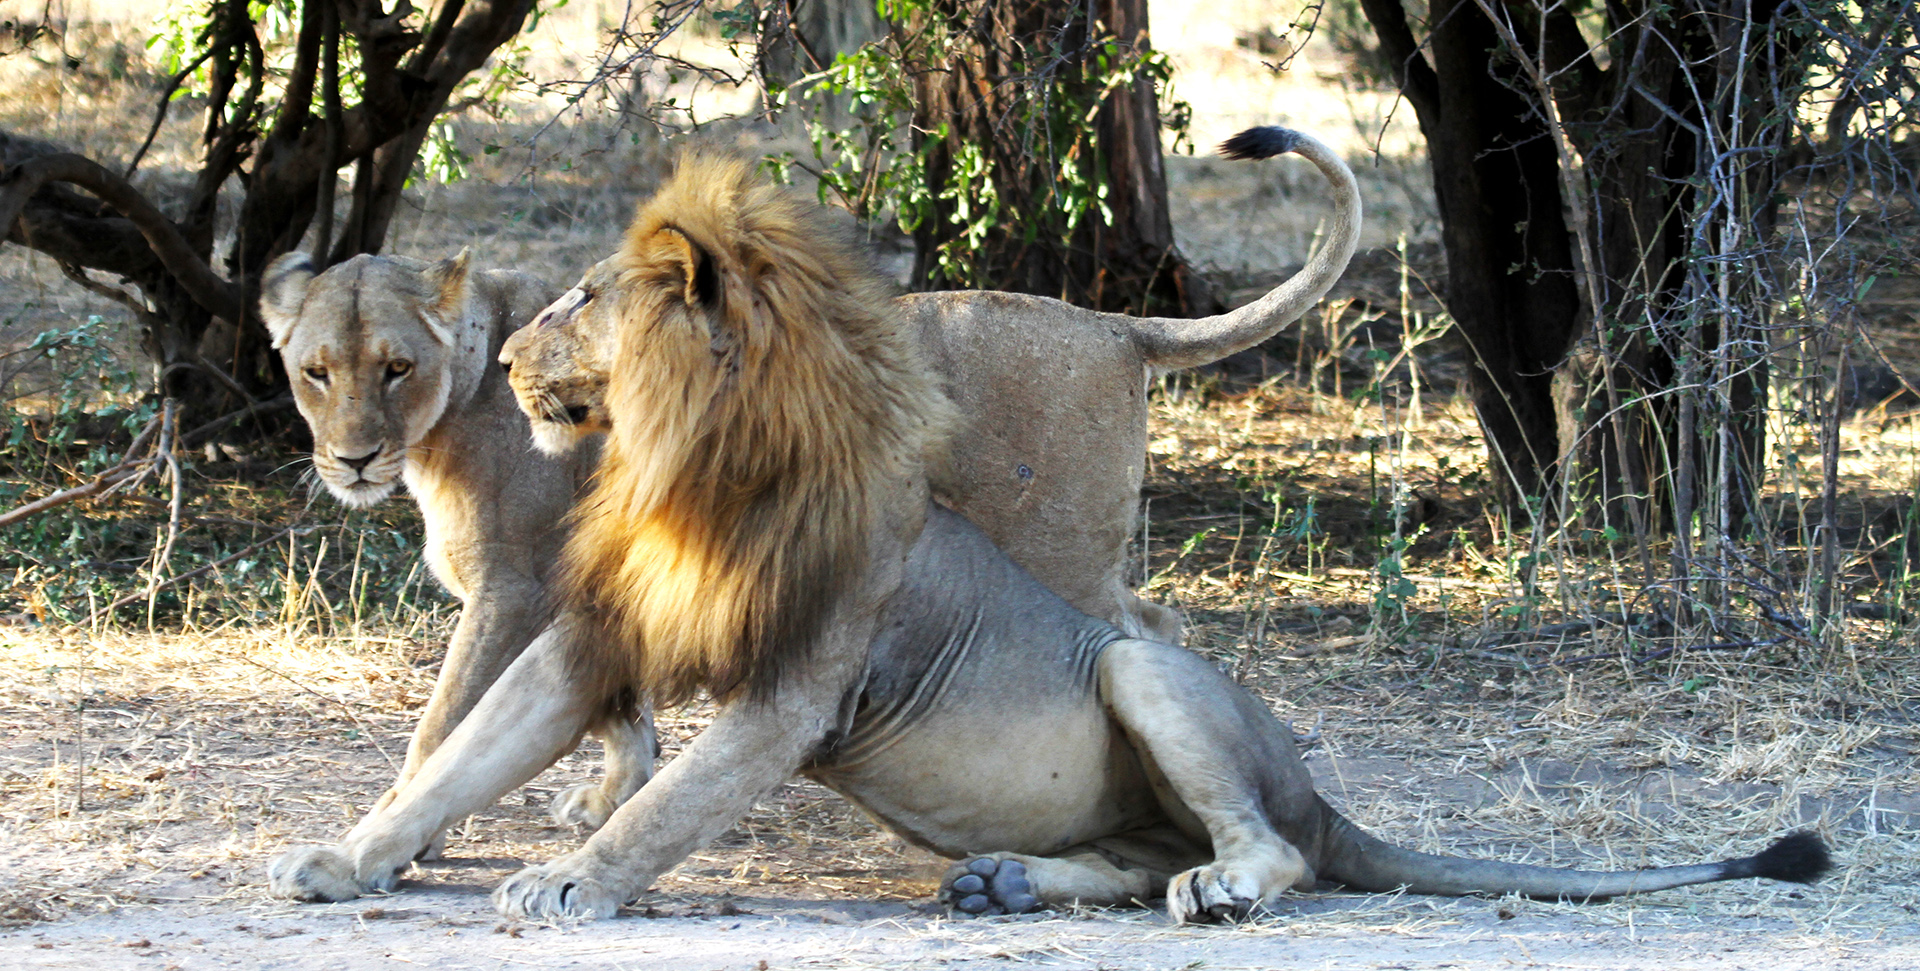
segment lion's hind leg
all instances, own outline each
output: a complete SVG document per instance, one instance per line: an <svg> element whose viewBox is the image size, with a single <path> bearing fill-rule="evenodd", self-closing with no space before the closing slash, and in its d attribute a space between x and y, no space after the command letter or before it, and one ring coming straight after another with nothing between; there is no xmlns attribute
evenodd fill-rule
<svg viewBox="0 0 1920 971"><path fill-rule="evenodd" d="M1100 660L1101 698L1133 742L1163 807L1173 824L1193 839L1211 842L1213 860L1174 876L1167 889L1169 915L1178 921L1237 920L1291 888L1311 888L1316 874L1300 851L1276 830L1274 820L1296 814L1305 807L1288 803L1291 796L1312 793L1312 780L1300 762L1290 733L1254 698L1217 671L1209 661L1182 649L1149 641L1124 640L1107 647Z"/></svg>
<svg viewBox="0 0 1920 971"><path fill-rule="evenodd" d="M1165 873L1117 864L1106 855L1084 845L1050 857L1001 852L974 856L955 863L942 880L938 898L960 913L983 916L1026 913L1048 906L1082 905L1114 906L1145 902L1157 896L1168 880Z"/></svg>

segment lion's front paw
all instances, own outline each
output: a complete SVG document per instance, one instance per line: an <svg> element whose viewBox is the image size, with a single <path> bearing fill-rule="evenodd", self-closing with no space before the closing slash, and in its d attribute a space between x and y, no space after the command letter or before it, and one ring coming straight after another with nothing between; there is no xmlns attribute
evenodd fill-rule
<svg viewBox="0 0 1920 971"><path fill-rule="evenodd" d="M986 856L978 856L954 865L943 879L938 898L960 912L975 915L1020 914L1040 909L1041 903L1032 891L1025 864L1017 860Z"/></svg>
<svg viewBox="0 0 1920 971"><path fill-rule="evenodd" d="M417 862L434 862L443 859L445 850L448 840L448 834L444 830L435 836L414 858Z"/></svg>
<svg viewBox="0 0 1920 971"><path fill-rule="evenodd" d="M597 830L605 824L617 807L597 784L579 784L565 790L555 797L550 808L550 814L556 822L582 833L589 833Z"/></svg>
<svg viewBox="0 0 1920 971"><path fill-rule="evenodd" d="M385 892L393 890L404 867L364 877L358 874L354 861L337 847L309 846L289 851L274 859L269 867L269 891L274 896L310 902L335 902L353 899L369 892Z"/></svg>
<svg viewBox="0 0 1920 971"><path fill-rule="evenodd" d="M596 880L572 876L556 870L556 863L524 869L506 880L493 893L494 905L502 914L515 918L549 919L568 918L600 919L614 916L623 901L618 894Z"/></svg>
<svg viewBox="0 0 1920 971"><path fill-rule="evenodd" d="M1177 874L1170 882L1167 891L1168 915L1176 922L1187 923L1237 922L1247 917L1262 900L1264 893L1257 879L1216 863Z"/></svg>

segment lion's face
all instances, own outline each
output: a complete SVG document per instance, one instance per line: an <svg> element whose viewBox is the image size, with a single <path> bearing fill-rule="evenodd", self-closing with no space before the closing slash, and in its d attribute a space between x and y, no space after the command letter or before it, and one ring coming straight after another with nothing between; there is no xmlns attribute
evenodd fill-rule
<svg viewBox="0 0 1920 971"><path fill-rule="evenodd" d="M306 254L290 253L275 261L264 276L261 311L287 370L298 407L309 424L314 438L313 463L323 483L345 504L363 508L387 498L401 482L407 455L439 421L449 401L456 340L466 309L467 253L437 264L423 265L372 256L357 256L316 276Z"/></svg>
<svg viewBox="0 0 1920 971"><path fill-rule="evenodd" d="M531 323L508 337L499 357L520 408L529 417L535 445L547 454L560 455L573 448L581 438L610 429L606 401L610 348L614 346L617 315L617 273L610 258L591 268L578 284L541 312Z"/></svg>

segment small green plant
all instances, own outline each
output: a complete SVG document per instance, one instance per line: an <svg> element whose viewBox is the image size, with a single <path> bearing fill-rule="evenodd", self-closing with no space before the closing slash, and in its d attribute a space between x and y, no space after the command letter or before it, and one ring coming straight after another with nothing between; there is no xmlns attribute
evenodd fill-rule
<svg viewBox="0 0 1920 971"><path fill-rule="evenodd" d="M1084 46L1069 53L1058 46L1068 41L1012 40L993 50L1006 76L981 83L993 93L950 119L923 121L930 86L956 70L984 70L978 45L986 42L938 0L881 0L880 11L893 26L886 38L835 58L831 65L776 93L776 103L806 111L812 159L803 161L790 152L769 157L769 168L783 179L799 168L817 176L822 201L836 200L864 221L892 217L902 230L922 241L920 285L1019 289L1000 277L1026 260L1067 262L1086 249L1093 227L1112 224L1111 183L1099 136L1100 109L1115 91L1144 77L1162 91L1172 76L1171 63L1163 53L1124 44L1097 21L1073 20L1073 32L1085 32ZM1184 103L1168 102L1162 115L1165 128L1182 140L1191 111ZM1069 18L1085 18L1088 12L1075 6ZM1072 278L1078 269L1061 267L1061 278Z"/></svg>

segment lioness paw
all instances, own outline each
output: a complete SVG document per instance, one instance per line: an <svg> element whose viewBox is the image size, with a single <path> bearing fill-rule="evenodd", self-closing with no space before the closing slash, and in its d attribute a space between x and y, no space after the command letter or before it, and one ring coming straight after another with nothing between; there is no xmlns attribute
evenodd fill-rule
<svg viewBox="0 0 1920 971"><path fill-rule="evenodd" d="M1042 905L1032 890L1025 865L1018 860L984 856L978 856L954 865L943 880L938 898L960 913L980 916L1027 913L1039 909Z"/></svg>
<svg viewBox="0 0 1920 971"><path fill-rule="evenodd" d="M1169 916L1177 923L1237 922L1246 918L1263 899L1264 895L1258 880L1229 868L1215 864L1186 871L1175 876L1167 887L1167 904Z"/></svg>
<svg viewBox="0 0 1920 971"><path fill-rule="evenodd" d="M309 846L289 851L274 859L269 867L269 893L278 897L310 902L335 902L353 899L369 892L388 892L394 888L404 867L362 879L352 859L335 847Z"/></svg>
<svg viewBox="0 0 1920 971"><path fill-rule="evenodd" d="M599 919L614 916L623 900L617 894L597 881L555 871L552 864L525 868L501 884L492 895L497 910L507 917L530 919L553 919L566 918Z"/></svg>
<svg viewBox="0 0 1920 971"><path fill-rule="evenodd" d="M581 833L589 833L597 830L605 824L617 807L598 784L579 784L565 790L555 797L550 807L550 814L557 823Z"/></svg>

